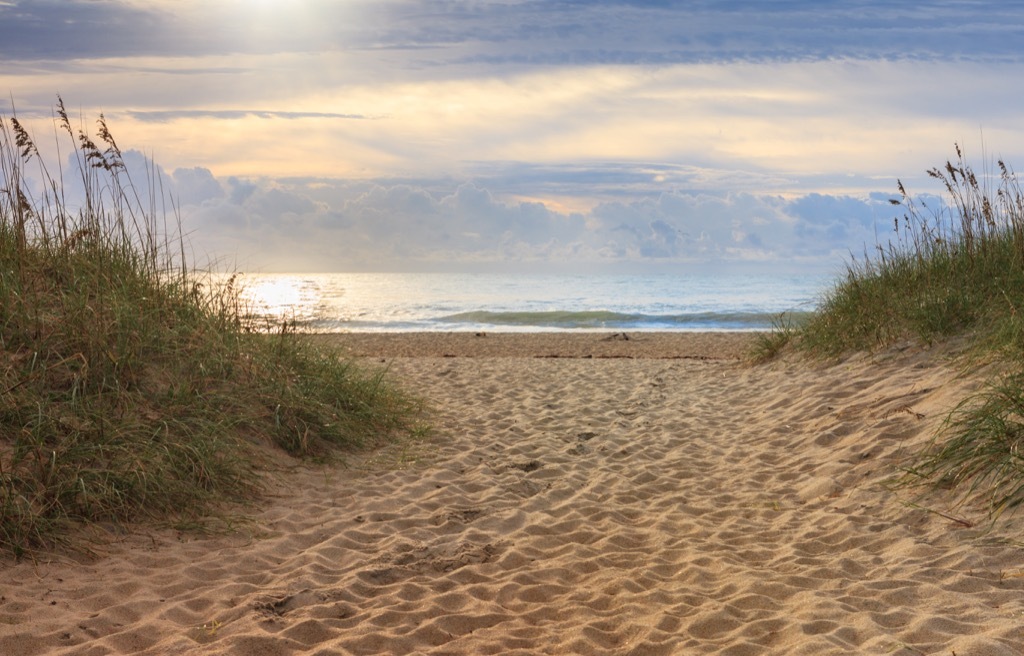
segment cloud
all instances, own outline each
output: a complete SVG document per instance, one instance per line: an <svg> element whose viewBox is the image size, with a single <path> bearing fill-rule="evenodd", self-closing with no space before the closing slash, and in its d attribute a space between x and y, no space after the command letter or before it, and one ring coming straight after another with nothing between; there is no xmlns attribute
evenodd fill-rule
<svg viewBox="0 0 1024 656"><path fill-rule="evenodd" d="M1019 112L1024 93L1008 81L1024 77L1024 6L1014 3L751 0L667 2L648 0L495 0L425 3L391 0L173 3L169 0L0 2L0 79L42 135L52 126L50 109L55 89L85 118L105 109L120 142L153 150L169 166L190 232L207 253L236 252L267 268L459 267L490 261L523 268L560 263L653 266L706 262L823 262L860 249L890 228L892 213L879 189L893 189L897 176L914 189L926 182L924 170L944 160L954 141L971 144L978 134L1009 162L1024 154Z"/></svg>
<svg viewBox="0 0 1024 656"><path fill-rule="evenodd" d="M812 193L790 197L742 192L698 193L667 189L654 193L643 189L580 211L560 211L545 204L497 194L482 183L435 179L414 184L334 179L220 179L205 167L178 168L169 174L139 151L124 152L125 167L145 204L161 190L175 197L183 231L201 266L208 260L231 263L249 270L387 271L468 270L484 266L527 272L549 269L585 270L625 268L654 271L664 267L806 271L834 270L845 257L892 235L893 220L902 210L889 205L891 194L847 195ZM70 208L82 200L72 158L65 168ZM160 183L156 192L146 188L150 181ZM179 228L173 220L166 222L176 233Z"/></svg>
<svg viewBox="0 0 1024 656"><path fill-rule="evenodd" d="M411 12L401 3L382 3L381 10L390 20L378 38L382 43L430 45L439 50L421 56L424 65L478 64L511 66L656 65L725 62L807 61L841 58L868 59L1020 59L1019 39L1022 35L1021 7L991 2L966 4L933 2L898 5L874 0L849 2L577 2L449 3L430 13Z"/></svg>
<svg viewBox="0 0 1024 656"><path fill-rule="evenodd" d="M127 0L96 2L89 0L16 0L11 3L0 4L0 59L55 61L74 59L102 59L139 56L202 57L213 55L261 55L291 52L313 52L329 47L338 30L330 26L351 24L352 15L348 8L326 0L316 0L292 3L266 2L258 5L221 0L184 4L176 0L133 1Z"/></svg>
<svg viewBox="0 0 1024 656"><path fill-rule="evenodd" d="M157 52L167 49L173 42L161 37L159 30L161 13L121 3L97 2L60 2L49 0L30 2L18 0L0 6L0 60L72 59L84 57L107 56Z"/></svg>
<svg viewBox="0 0 1024 656"><path fill-rule="evenodd" d="M209 118L227 120L235 120L250 117L265 119L284 119L288 120L309 119L367 119L371 117L359 114L349 114L325 112L308 112L246 109L226 110L181 109L179 110L131 110L123 112L123 115L142 121L165 122L180 119Z"/></svg>
<svg viewBox="0 0 1024 656"><path fill-rule="evenodd" d="M223 186L208 169L197 167L187 169L183 168L176 169L172 175L176 190L176 194L182 204L196 206L201 205L205 202L225 197L225 191Z"/></svg>
<svg viewBox="0 0 1024 656"><path fill-rule="evenodd" d="M668 188L693 192L828 193L873 191L879 181L926 169L955 142L975 137L980 129L1009 156L1024 150L1017 112L1024 94L1008 81L1024 75L1020 46L1024 10L1011 3L933 3L884 9L878 1L748 3L556 2L411 3L387 1L346 3L306 2L245 5L223 2L194 3L35 2L0 8L0 31L20 23L36 36L0 35L0 84L13 90L20 114L47 120L55 88L86 114L105 109L122 141L154 149L171 168L201 164L223 176L315 175L369 180L449 176L458 182L477 180L496 193L575 210L645 189L650 194ZM66 46L80 51L9 66L24 46L47 51L47 39L61 40L64 26L45 31L66 4L70 21L98 27L88 42ZM135 37L169 14L152 42ZM117 30L132 32L127 45L107 46ZM161 40L182 37L180 49L169 52ZM228 23L231 27L222 40L213 33Z"/></svg>
<svg viewBox="0 0 1024 656"><path fill-rule="evenodd" d="M1019 44L1024 34L1024 10L1016 3L987 1L970 3L928 2L897 4L875 0L839 2L661 2L630 0L607 2L562 1L409 3L403 0L375 0L242 3L218 1L184 4L175 1L117 2L25 0L0 4L0 60L63 60L142 56L257 55L341 51L360 55L362 63L380 59L385 51L391 69L426 70L479 64L516 66L649 65L708 62L821 60L835 58L891 59L896 58L1020 60Z"/></svg>
<svg viewBox="0 0 1024 656"><path fill-rule="evenodd" d="M370 184L341 180L250 181L244 196L232 192L243 187L238 180L210 185L211 175L198 169L174 174L175 183L193 190L194 203L182 205L188 231L199 252L218 252L250 267L263 270L465 270L482 265L525 271L551 268L591 270L595 267L654 269L669 264L687 267L759 267L763 270L784 269L833 270L849 252L859 252L892 229L894 213L885 194L861 197L811 194L793 198L745 193L697 194L670 191L601 203L583 212L560 212L538 202L501 198L477 183L459 183L440 193L441 181L434 181L430 189L407 184Z"/></svg>

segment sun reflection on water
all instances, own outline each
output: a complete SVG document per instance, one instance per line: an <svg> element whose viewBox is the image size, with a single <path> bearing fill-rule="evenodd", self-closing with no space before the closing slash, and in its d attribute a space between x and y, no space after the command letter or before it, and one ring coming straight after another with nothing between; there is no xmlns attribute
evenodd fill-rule
<svg viewBox="0 0 1024 656"><path fill-rule="evenodd" d="M270 324L278 325L285 321L301 324L310 322L316 318L321 295L318 286L312 281L297 276L277 275L256 275L252 274L242 277L239 295L247 314L258 321L265 321Z"/></svg>

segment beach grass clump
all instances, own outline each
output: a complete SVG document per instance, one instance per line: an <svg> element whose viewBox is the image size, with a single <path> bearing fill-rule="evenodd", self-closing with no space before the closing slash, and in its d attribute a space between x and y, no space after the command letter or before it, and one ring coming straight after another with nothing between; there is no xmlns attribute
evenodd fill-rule
<svg viewBox="0 0 1024 656"><path fill-rule="evenodd" d="M748 355L748 360L755 364L767 362L777 357L793 340L797 335L799 331L798 323L791 313L783 312L772 319L772 330L756 333Z"/></svg>
<svg viewBox="0 0 1024 656"><path fill-rule="evenodd" d="M984 348L1013 352L1017 358L1024 356L1020 311L1024 309L1024 197L1014 172L1000 160L997 186L992 190L988 176L978 176L957 146L957 160L927 172L944 186L949 202L933 211L916 203L899 183L900 198L891 202L904 208L904 215L894 221L896 239L878 247L874 254L850 261L844 276L825 297L817 310L799 333L798 347L816 354L830 356L854 350L879 348L910 337L928 343L958 335L969 335Z"/></svg>
<svg viewBox="0 0 1024 656"><path fill-rule="evenodd" d="M962 493L964 498L985 499L993 513L1024 502L1024 459L1019 452L1024 434L1024 194L1012 169L998 160L998 175L977 175L957 146L957 159L927 173L943 185L947 198L940 208L931 209L914 201L900 183L900 198L891 201L905 210L895 222L895 239L877 248L875 253L850 262L846 271L804 326L765 337L764 342L793 344L795 348L818 356L833 357L857 350L873 350L911 339L926 344L964 337L968 357L998 364L996 378L954 411L937 436L908 470L906 482L930 484Z"/></svg>
<svg viewBox="0 0 1024 656"><path fill-rule="evenodd" d="M1018 506L1024 499L1024 455L1020 452L1024 442L1024 371L1017 371L992 381L981 394L968 400L950 415L945 429L920 456L915 464L908 469L908 481L927 481L940 488L958 491L964 499L979 498L995 513Z"/></svg>
<svg viewBox="0 0 1024 656"><path fill-rule="evenodd" d="M188 266L184 240L175 234L178 224L156 210L165 202L139 191L101 114L96 138L72 124L59 98L55 118L59 144L66 144L67 168L52 176L32 136L16 116L0 117L0 550L17 554L63 541L70 527L85 523L200 517L224 500L245 501L261 491L260 473L280 449L295 456L330 457L340 449L367 444L413 427L419 404L386 380L382 371L369 371L299 337L286 324L269 333L248 325L234 284L217 284L213 275ZM156 174L147 170L149 189L159 187Z"/></svg>

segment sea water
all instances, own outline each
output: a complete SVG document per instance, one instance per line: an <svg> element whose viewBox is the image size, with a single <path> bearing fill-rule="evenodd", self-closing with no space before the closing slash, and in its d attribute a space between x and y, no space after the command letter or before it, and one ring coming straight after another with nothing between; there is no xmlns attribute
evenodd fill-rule
<svg viewBox="0 0 1024 656"><path fill-rule="evenodd" d="M496 332L569 331L746 331L769 329L783 312L799 316L813 311L831 280L823 276L671 275L555 275L359 273L326 273L322 274L247 274L236 277L247 313L268 330L286 321L303 331L321 332L491 331Z"/></svg>

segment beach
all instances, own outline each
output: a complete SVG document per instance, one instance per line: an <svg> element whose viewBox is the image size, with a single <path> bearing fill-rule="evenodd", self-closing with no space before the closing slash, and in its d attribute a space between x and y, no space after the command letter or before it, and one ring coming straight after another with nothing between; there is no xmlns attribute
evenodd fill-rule
<svg viewBox="0 0 1024 656"><path fill-rule="evenodd" d="M948 349L908 345L825 363L792 354L760 366L743 360L750 333L462 333L322 335L348 356L387 367L388 375L428 401L431 433L346 459L347 467L282 462L272 470L268 494L232 532L208 534L152 526L89 544L92 553L42 554L0 566L0 654L466 654L663 654L780 655L875 654L1010 655L1024 653L1024 554L1021 518L1008 513L993 525L979 507L891 484L914 452L924 446L957 403L978 387L980 378L965 374Z"/></svg>

